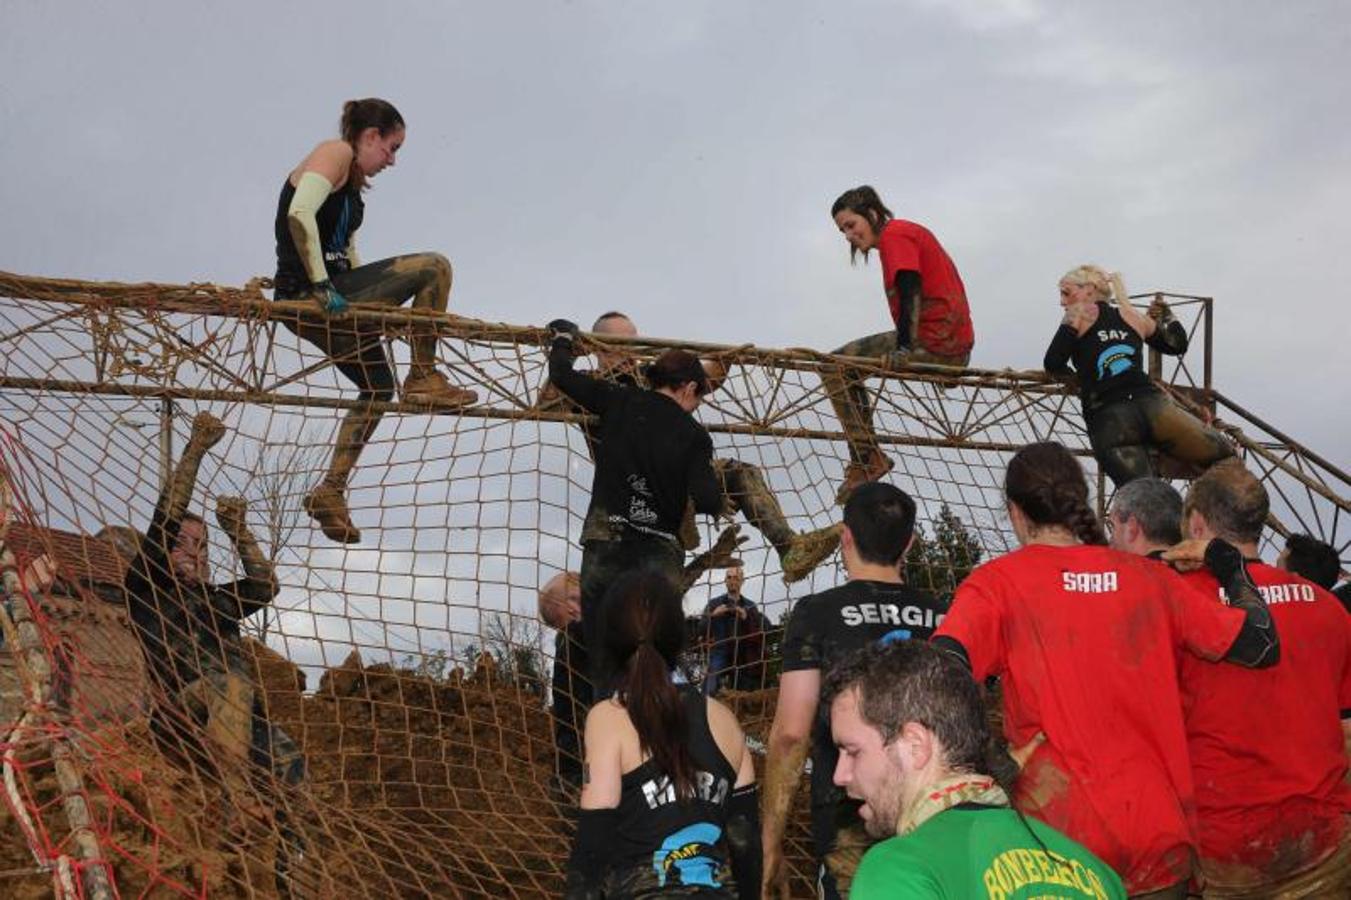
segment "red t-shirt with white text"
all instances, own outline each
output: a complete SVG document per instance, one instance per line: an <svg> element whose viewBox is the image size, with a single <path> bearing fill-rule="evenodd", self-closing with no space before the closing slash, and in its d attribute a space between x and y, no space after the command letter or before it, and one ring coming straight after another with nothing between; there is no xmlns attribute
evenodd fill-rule
<svg viewBox="0 0 1351 900"><path fill-rule="evenodd" d="M1242 611L1210 603L1158 562L1096 546L1053 547L1033 544L977 568L958 589L949 614L935 634L953 637L967 649L977 681L996 675L1002 680L1006 738L1017 748L1043 733L1047 739L1027 761L1015 792L1014 805L1085 845L1121 875L1130 894L1159 890L1190 877L1194 799L1177 676L1180 658L1188 653L1218 661L1232 645L1245 620Z"/></svg>
<svg viewBox="0 0 1351 900"><path fill-rule="evenodd" d="M1265 670L1211 665L1184 659L1181 682L1198 811L1200 856L1212 882L1239 885L1277 880L1314 865L1336 848L1345 827L1344 814L1351 811L1351 792L1344 783L1347 767L1339 711L1351 708L1351 617L1333 595L1294 574L1262 563L1250 563L1247 569L1267 601L1280 642L1280 661ZM1184 576L1209 602L1223 603L1220 584L1206 571Z"/></svg>
<svg viewBox="0 0 1351 900"><path fill-rule="evenodd" d="M954 263L933 234L923 226L906 220L892 219L883 228L877 240L883 279L893 321L899 325L900 305L895 292L895 276L898 271L911 270L920 273L921 301L916 339L919 346L933 353L952 356L969 354L974 343L974 332L964 285Z"/></svg>

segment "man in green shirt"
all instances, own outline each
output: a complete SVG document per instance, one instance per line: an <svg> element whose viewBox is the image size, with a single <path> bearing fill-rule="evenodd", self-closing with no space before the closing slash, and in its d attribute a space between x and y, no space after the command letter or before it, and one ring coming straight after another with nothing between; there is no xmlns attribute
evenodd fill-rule
<svg viewBox="0 0 1351 900"><path fill-rule="evenodd" d="M841 661L828 673L824 695L830 706L831 733L840 753L833 781L864 804L858 812L873 837L892 836L867 851L852 881L851 900L886 898L987 898L991 900L1031 900L1037 898L1125 900L1126 894L1118 875L1080 845L1046 825L1009 808L1006 794L984 770L988 730L980 689L961 666L925 642L903 641L868 646Z"/></svg>

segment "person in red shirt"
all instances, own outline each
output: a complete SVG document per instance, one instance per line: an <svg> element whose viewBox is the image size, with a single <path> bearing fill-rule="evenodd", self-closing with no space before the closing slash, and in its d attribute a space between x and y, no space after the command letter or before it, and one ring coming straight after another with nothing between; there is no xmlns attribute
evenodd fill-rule
<svg viewBox="0 0 1351 900"><path fill-rule="evenodd" d="M1281 637L1281 664L1260 672L1184 659L1180 675L1186 728L1196 794L1200 867L1210 896L1313 896L1294 890L1318 884L1317 896L1348 896L1333 888L1351 889L1351 790L1344 781L1348 767L1339 717L1351 714L1351 618L1332 594L1295 574L1260 562L1257 547L1269 510L1269 498L1263 485L1236 460L1217 463L1191 485L1183 509L1183 530L1192 540L1165 554L1165 559L1195 559L1198 545L1216 538L1233 543L1247 560L1247 571L1267 602ZM1197 570L1183 577L1219 609L1228 597L1211 573Z"/></svg>
<svg viewBox="0 0 1351 900"><path fill-rule="evenodd" d="M1014 805L1084 845L1118 871L1132 896L1184 898L1193 867L1193 790L1177 675L1179 657L1188 654L1213 662L1223 659L1250 665L1272 665L1279 651L1261 598L1235 585L1242 558L1221 540L1207 548L1206 560L1235 591L1239 605L1225 607L1179 587L1178 578L1153 561L1110 549L1088 501L1088 487L1077 459L1058 443L1037 443L1021 449L1011 460L1004 480L1009 517L1022 548L977 568L958 588L951 610L932 641L968 664L978 681L995 675L1002 679L1005 734L1023 768L1012 797Z"/></svg>
<svg viewBox="0 0 1351 900"><path fill-rule="evenodd" d="M961 367L968 364L974 341L974 332L964 285L954 263L935 236L921 224L895 218L872 187L864 185L844 192L830 208L833 220L850 245L851 263L861 252L866 259L874 248L879 252L884 289L895 328L855 340L833 351L837 355L879 358L880 364L893 369L916 363ZM851 460L837 498L841 505L859 484L881 478L893 465L878 446L872 422L871 404L860 371L851 369L823 375L823 382L848 441Z"/></svg>

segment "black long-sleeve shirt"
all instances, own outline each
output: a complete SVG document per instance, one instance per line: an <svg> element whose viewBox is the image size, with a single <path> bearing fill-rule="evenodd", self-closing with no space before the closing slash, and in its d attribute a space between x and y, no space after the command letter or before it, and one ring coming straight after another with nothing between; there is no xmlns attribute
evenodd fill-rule
<svg viewBox="0 0 1351 900"><path fill-rule="evenodd" d="M555 386L584 408L600 417L592 498L603 506L612 523L675 539L688 502L692 498L696 511L713 515L721 509L721 491L711 465L712 443L706 430L672 398L653 390L618 384L574 371L570 344L565 340L557 340L551 348L549 378Z"/></svg>
<svg viewBox="0 0 1351 900"><path fill-rule="evenodd" d="M1081 336L1071 326L1061 324L1044 356L1045 371L1056 374L1078 373L1084 410L1092 410L1136 393L1155 390L1146 368L1143 350L1145 343L1167 355L1181 355L1187 351L1188 340L1185 328L1171 317L1159 322L1153 334L1146 341L1123 319L1118 309L1104 302L1098 302L1098 320Z"/></svg>
<svg viewBox="0 0 1351 900"><path fill-rule="evenodd" d="M276 586L270 580L247 577L227 584L189 583L175 576L168 556L177 541L181 520L169 518L167 493L161 497L138 555L128 569L124 584L129 613L151 671L171 688L178 688L201 678L204 673L227 670L251 674L242 652L240 621L268 605L275 598Z"/></svg>

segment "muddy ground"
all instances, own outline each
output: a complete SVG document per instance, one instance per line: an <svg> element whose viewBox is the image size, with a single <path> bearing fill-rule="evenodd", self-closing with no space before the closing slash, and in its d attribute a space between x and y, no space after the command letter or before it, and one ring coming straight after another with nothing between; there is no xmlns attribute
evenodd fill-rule
<svg viewBox="0 0 1351 900"><path fill-rule="evenodd" d="M198 777L188 762L162 753L143 714L120 723L70 721L66 732L80 735L87 796L98 835L121 897L277 897L279 879L295 897L554 897L560 895L569 843L568 806L552 791L553 753L551 721L539 695L502 682L490 666L437 681L385 665L364 665L355 657L325 672L310 694L299 669L272 651L254 646L269 716L298 742L306 758L307 780L299 789L259 783L260 801L239 803L210 777ZM46 742L17 735L18 784L48 844L61 842L68 832ZM50 876L32 873L33 860L16 820L0 811L0 894L20 900L53 896ZM789 855L796 866L794 896L810 896L805 784L789 837ZM776 698L773 691L729 695L749 734L764 741Z"/></svg>

